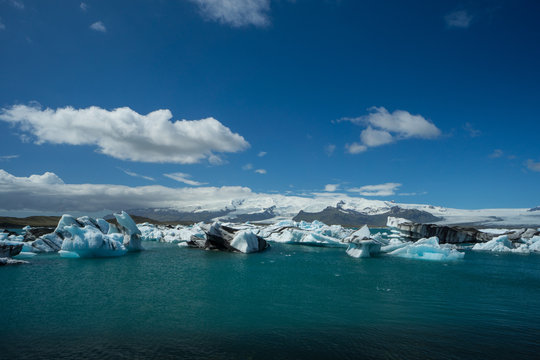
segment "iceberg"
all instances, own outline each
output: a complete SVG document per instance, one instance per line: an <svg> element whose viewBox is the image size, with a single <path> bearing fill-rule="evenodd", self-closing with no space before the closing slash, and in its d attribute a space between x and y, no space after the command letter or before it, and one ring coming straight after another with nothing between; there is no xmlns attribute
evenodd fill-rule
<svg viewBox="0 0 540 360"><path fill-rule="evenodd" d="M178 243L191 241L192 237L198 238L202 240L206 239L206 235L202 228L200 223L189 226L185 226L178 225L174 227L159 225L155 225L148 223L137 224L138 229L141 231L141 239L144 241L156 241L170 243Z"/></svg>
<svg viewBox="0 0 540 360"><path fill-rule="evenodd" d="M7 265L25 264L28 263L27 261L23 260L14 259L6 257L0 257L0 266Z"/></svg>
<svg viewBox="0 0 540 360"><path fill-rule="evenodd" d="M509 239L507 235L501 235L487 242L483 243L478 243L473 246L472 250L481 251L506 252L511 252L515 249L512 243Z"/></svg>
<svg viewBox="0 0 540 360"><path fill-rule="evenodd" d="M251 253L259 251L259 237L254 234L251 230L241 230L236 233L233 239L230 243L230 246L240 252L245 253Z"/></svg>
<svg viewBox="0 0 540 360"><path fill-rule="evenodd" d="M518 240L522 243L516 244L512 243L508 235L501 235L487 242L483 243L478 243L473 246L472 250L479 251L504 252L508 252L524 254L528 254L532 252L540 252L540 236L536 235L530 238L522 238Z"/></svg>
<svg viewBox="0 0 540 360"><path fill-rule="evenodd" d="M433 237L429 238L424 238L412 243L410 242L399 248L388 253L388 255L412 259L444 261L461 259L464 257L464 253L458 251L450 246L440 246L438 237Z"/></svg>
<svg viewBox="0 0 540 360"><path fill-rule="evenodd" d="M193 236L187 244L188 246L210 250L216 250L249 253L264 251L269 245L264 239L256 235L250 230L239 230L231 227L225 226L218 222L216 222L202 229L205 231L206 237L203 239Z"/></svg>
<svg viewBox="0 0 540 360"><path fill-rule="evenodd" d="M121 243L124 237L121 233L115 234L103 234L98 228L88 225L83 227L79 227L74 225L68 225L70 226L65 226L63 230L68 232L70 236L64 239L61 249L63 251L60 256L64 256L68 252L75 253L80 257L112 257L124 255L127 251L126 247Z"/></svg>
<svg viewBox="0 0 540 360"><path fill-rule="evenodd" d="M0 257L4 258L8 257L12 257L17 255L21 252L23 248L23 244L22 243L15 241L4 240L0 241Z"/></svg>
<svg viewBox="0 0 540 360"><path fill-rule="evenodd" d="M123 244L128 251L136 251L145 250L142 246L141 239L141 232L133 220L126 212L122 211L121 213L114 213L114 215L119 224L118 228L124 235Z"/></svg>
<svg viewBox="0 0 540 360"><path fill-rule="evenodd" d="M360 241L350 243L348 249L347 247L346 253L350 256L356 258L364 258L371 257L381 252L381 243L377 241L373 240L358 240Z"/></svg>

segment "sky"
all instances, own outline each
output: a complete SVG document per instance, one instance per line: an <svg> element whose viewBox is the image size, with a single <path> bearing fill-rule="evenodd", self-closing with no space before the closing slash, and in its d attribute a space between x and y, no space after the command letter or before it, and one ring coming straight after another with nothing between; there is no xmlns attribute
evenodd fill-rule
<svg viewBox="0 0 540 360"><path fill-rule="evenodd" d="M108 187L115 197L144 192L159 198L175 197L178 191L204 197L231 197L246 194L271 194L313 196L329 193L408 203L429 204L457 208L528 208L540 205L540 122L538 105L540 101L540 3L536 1L494 1L216 0L43 1L0 0L0 213L67 211L71 209L50 209L40 191L62 197L68 189L84 202L96 203L89 211L111 206L105 199ZM99 188L99 199L91 196Z"/></svg>

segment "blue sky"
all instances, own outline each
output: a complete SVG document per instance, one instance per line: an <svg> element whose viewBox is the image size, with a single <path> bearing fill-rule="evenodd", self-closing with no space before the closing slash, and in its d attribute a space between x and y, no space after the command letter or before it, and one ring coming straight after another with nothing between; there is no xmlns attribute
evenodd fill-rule
<svg viewBox="0 0 540 360"><path fill-rule="evenodd" d="M0 0L0 133L0 169L20 179L51 171L66 184L113 184L134 187L160 185L168 188L242 186L258 193L307 194L329 191L405 203L426 203L459 208L528 207L540 205L540 158L538 105L540 101L540 4L535 1L422 1L284 0L54 1ZM13 208L4 201L0 209Z"/></svg>

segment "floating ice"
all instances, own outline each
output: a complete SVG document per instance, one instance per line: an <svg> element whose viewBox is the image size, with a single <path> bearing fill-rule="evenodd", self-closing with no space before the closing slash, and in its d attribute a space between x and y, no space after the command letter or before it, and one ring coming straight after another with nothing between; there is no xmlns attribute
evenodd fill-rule
<svg viewBox="0 0 540 360"><path fill-rule="evenodd" d="M516 244L512 243L507 235L501 235L485 243L478 243L473 246L472 250L480 251L503 252L508 252L524 254L528 254L532 252L540 252L540 236L537 235L530 238L522 238L518 240L522 243Z"/></svg>
<svg viewBox="0 0 540 360"><path fill-rule="evenodd" d="M178 225L174 227L159 225L155 225L148 223L143 223L137 225L141 233L141 239L145 241L155 241L171 243L188 242L194 237L203 240L207 237L201 227L201 223L196 224L189 226Z"/></svg>
<svg viewBox="0 0 540 360"><path fill-rule="evenodd" d="M450 247L444 246L440 246L438 237L432 237L430 238L423 238L413 243L411 242L402 247L392 251L387 255L389 255L413 259L428 260L434 260L441 261L462 259L464 257L464 253L458 251Z"/></svg>
<svg viewBox="0 0 540 360"><path fill-rule="evenodd" d="M36 253L32 252L28 252L22 251L17 255L13 258L20 259L28 259L33 257L37 255Z"/></svg>
<svg viewBox="0 0 540 360"><path fill-rule="evenodd" d="M65 231L69 232L70 236L64 239L61 250L64 251L76 253L79 257L111 257L124 255L127 251L126 247L122 244L123 236L122 234L104 234L96 228L91 226L86 226L82 228L73 225L63 227Z"/></svg>
<svg viewBox="0 0 540 360"><path fill-rule="evenodd" d="M482 251L505 252L512 252L514 249L513 243L509 240L507 235L501 235L487 242L483 243L478 243L473 246L472 250Z"/></svg>
<svg viewBox="0 0 540 360"><path fill-rule="evenodd" d="M10 258L6 257L0 257L0 266L5 265L9 265L24 264L28 263L27 261L15 259Z"/></svg>
<svg viewBox="0 0 540 360"><path fill-rule="evenodd" d="M230 246L243 253L250 253L259 251L259 238L250 230L241 230L236 233L234 239L230 242Z"/></svg>
<svg viewBox="0 0 540 360"><path fill-rule="evenodd" d="M373 240L358 240L360 241L350 243L348 249L347 247L346 253L350 256L356 258L366 258L380 253L381 249L381 243L377 241Z"/></svg>
<svg viewBox="0 0 540 360"><path fill-rule="evenodd" d="M120 231L124 234L123 244L127 250L132 251L136 251L145 250L142 246L141 239L141 232L131 217L126 212L122 211L121 213L113 213L118 222Z"/></svg>

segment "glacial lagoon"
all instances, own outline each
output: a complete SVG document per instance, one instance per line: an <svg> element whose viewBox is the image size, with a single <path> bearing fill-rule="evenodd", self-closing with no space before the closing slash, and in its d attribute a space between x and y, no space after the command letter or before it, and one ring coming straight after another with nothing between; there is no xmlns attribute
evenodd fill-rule
<svg viewBox="0 0 540 360"><path fill-rule="evenodd" d="M144 242L145 251L114 258L67 259L55 254L41 254L32 258L29 264L0 268L0 358L10 359L135 358L264 359L303 358L378 359L478 359L483 358L534 359L540 351L540 255L465 251L465 259L450 261L423 261L387 256L359 259L347 256L343 248L327 248L275 243L263 253L245 254L197 250L166 243Z"/></svg>

